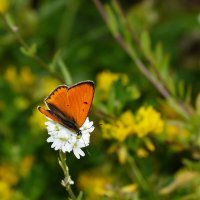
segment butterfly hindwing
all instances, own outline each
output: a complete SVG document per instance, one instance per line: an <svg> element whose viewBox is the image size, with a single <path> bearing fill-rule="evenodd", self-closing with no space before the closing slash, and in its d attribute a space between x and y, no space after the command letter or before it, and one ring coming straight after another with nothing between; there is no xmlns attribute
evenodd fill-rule
<svg viewBox="0 0 200 200"><path fill-rule="evenodd" d="M57 117L49 110L47 110L42 107L38 106L38 110L47 117L58 123L61 123L61 120Z"/></svg>

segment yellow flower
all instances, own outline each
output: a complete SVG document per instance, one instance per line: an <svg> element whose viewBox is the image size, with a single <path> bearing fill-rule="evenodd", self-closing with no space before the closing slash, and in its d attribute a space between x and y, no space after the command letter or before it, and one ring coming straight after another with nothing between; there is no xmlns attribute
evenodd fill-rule
<svg viewBox="0 0 200 200"><path fill-rule="evenodd" d="M22 177L24 177L28 176L29 173L31 169L33 164L34 158L32 155L29 155L27 156L22 160L20 168L20 173Z"/></svg>
<svg viewBox="0 0 200 200"><path fill-rule="evenodd" d="M150 106L146 107L141 107L138 111L135 118L136 120L136 125L135 130L136 128L136 133L138 136L139 137L143 137L150 133L154 134L158 134L162 132L164 127L164 122L161 118L160 113L159 113Z"/></svg>
<svg viewBox="0 0 200 200"><path fill-rule="evenodd" d="M27 107L28 109L28 107L30 103L31 102L27 101L29 100L22 96L18 96L14 98L14 103L15 107L19 109L20 110L25 110Z"/></svg>
<svg viewBox="0 0 200 200"><path fill-rule="evenodd" d="M128 184L130 185L123 186L121 190L123 193L132 193L136 191L138 187L138 185L136 184Z"/></svg>
<svg viewBox="0 0 200 200"><path fill-rule="evenodd" d="M21 68L19 76L20 81L21 79L21 84L23 84L27 86L29 86L33 84L35 80L35 77L31 71L29 67L25 67Z"/></svg>
<svg viewBox="0 0 200 200"><path fill-rule="evenodd" d="M10 67L9 65L4 74L5 79L9 82L13 89L17 92L27 90L30 92L30 86L31 88L35 80L35 76L32 73L29 67L25 67L21 68L19 72L18 73L16 67L11 65Z"/></svg>
<svg viewBox="0 0 200 200"><path fill-rule="evenodd" d="M51 91L57 87L57 86L61 84L59 80L56 79L51 77L45 76L46 77L42 77L42 78L38 83L37 90L38 91L34 94L36 99L40 99L49 95Z"/></svg>
<svg viewBox="0 0 200 200"><path fill-rule="evenodd" d="M148 151L147 151L143 148L139 148L138 150L137 148L137 153L138 157L145 158L149 155Z"/></svg>
<svg viewBox="0 0 200 200"><path fill-rule="evenodd" d="M10 200L11 198L11 192L12 192L10 187L9 184L1 180L0 181L0 199L3 200Z"/></svg>
<svg viewBox="0 0 200 200"><path fill-rule="evenodd" d="M17 172L15 167L11 165L7 164L3 164L5 165L0 166L0 180L4 181L5 182L9 185L14 185L18 182L19 178L17 175Z"/></svg>
<svg viewBox="0 0 200 200"><path fill-rule="evenodd" d="M8 10L9 6L9 0L0 0L0 13L4 13Z"/></svg>
<svg viewBox="0 0 200 200"><path fill-rule="evenodd" d="M107 176L106 177L101 174L98 171L98 173L95 171L89 171L81 174L78 179L78 185L80 189L85 191L87 194L87 199L92 199L90 200L96 199L100 199L100 197L107 196L107 197L112 196L112 191L110 190L109 189L111 185L111 178Z"/></svg>
<svg viewBox="0 0 200 200"><path fill-rule="evenodd" d="M124 124L120 121L119 120L113 123L114 124L104 123L103 121L102 126L102 133L104 134L102 134L105 139L115 139L121 142L123 142L129 134L129 127L128 129L124 129L126 128Z"/></svg>
<svg viewBox="0 0 200 200"><path fill-rule="evenodd" d="M32 126L34 128L38 128L42 130L45 129L45 123L46 119L37 109L36 107L33 111L33 113L29 119L29 123L31 127Z"/></svg>
<svg viewBox="0 0 200 200"><path fill-rule="evenodd" d="M114 82L120 79L121 78L123 84L126 85L127 85L128 81L128 76L126 74L114 73L113 73L109 71L103 71L97 75L97 88L102 92L103 92L102 98L105 99L107 98L108 94L109 91L113 83Z"/></svg>
<svg viewBox="0 0 200 200"><path fill-rule="evenodd" d="M18 75L17 72L16 67L12 65L8 66L4 74L5 80L7 80L10 84L14 84L17 79Z"/></svg>
<svg viewBox="0 0 200 200"><path fill-rule="evenodd" d="M182 140L181 141L185 139L187 139L190 134L190 132L180 124L170 124L170 123L166 125L166 139L169 141L178 141Z"/></svg>
<svg viewBox="0 0 200 200"><path fill-rule="evenodd" d="M152 143L150 139L146 138L145 137L144 142L148 150L152 152L155 151L155 147L153 143Z"/></svg>
<svg viewBox="0 0 200 200"><path fill-rule="evenodd" d="M126 111L115 121L111 124L112 123L108 123L102 122L102 129L103 137L106 139L115 139L119 141L119 142L123 142L129 135L133 134L135 126L135 123L133 113L132 115L131 111Z"/></svg>
<svg viewBox="0 0 200 200"><path fill-rule="evenodd" d="M120 120L125 124L123 125L130 127L132 132L134 130L135 120L133 114L130 110L129 110L125 112L120 116Z"/></svg>
<svg viewBox="0 0 200 200"><path fill-rule="evenodd" d="M121 164L125 164L126 160L127 160L128 154L127 150L125 146L121 146L123 147L120 147L118 151L118 155L119 163Z"/></svg>

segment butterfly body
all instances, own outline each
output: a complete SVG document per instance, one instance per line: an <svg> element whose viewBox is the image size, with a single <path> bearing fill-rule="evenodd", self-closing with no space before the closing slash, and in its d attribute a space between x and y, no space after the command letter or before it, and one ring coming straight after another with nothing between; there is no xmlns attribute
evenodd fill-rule
<svg viewBox="0 0 200 200"><path fill-rule="evenodd" d="M44 101L47 106L50 109L46 109L42 107L38 107L38 110L47 117L73 131L79 136L82 134L80 128L82 126L86 119L90 109L93 100L94 92L94 83L91 81L83 81L85 82L80 82L76 84L69 87L66 85L61 85L54 89L50 94Z"/></svg>

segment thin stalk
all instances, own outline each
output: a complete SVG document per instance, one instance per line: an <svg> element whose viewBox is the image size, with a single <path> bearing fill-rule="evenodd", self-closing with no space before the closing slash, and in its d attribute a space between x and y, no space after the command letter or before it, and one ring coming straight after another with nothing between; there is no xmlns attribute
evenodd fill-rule
<svg viewBox="0 0 200 200"><path fill-rule="evenodd" d="M70 182L72 181L70 176L69 173L69 169L66 163L66 154L61 151L59 151L59 157L58 161L60 166L61 166L62 169L64 174L64 178L61 182L61 184L64 188L65 186L65 188L72 200L76 200L76 197L71 187L71 186Z"/></svg>
<svg viewBox="0 0 200 200"><path fill-rule="evenodd" d="M149 191L149 187L148 184L143 176L135 162L134 158L133 158L130 156L128 156L128 161L130 165L135 177L139 184L142 188L144 191Z"/></svg>
<svg viewBox="0 0 200 200"><path fill-rule="evenodd" d="M150 186L146 180L145 179L139 168L136 163L134 158L133 157L129 155L127 160L130 166L135 178L143 190L148 193L149 197L149 199L154 200L156 200L157 199L154 194L150 187Z"/></svg>
<svg viewBox="0 0 200 200"><path fill-rule="evenodd" d="M17 26L11 25L8 21L8 20L4 14L0 14L0 16L2 20L8 29L15 37L18 42L24 49L28 51L30 48L30 47L19 33L19 28ZM49 71L49 65L44 61L37 55L36 54L32 54L28 56L30 57L37 63L41 66ZM50 73L60 80L63 81L63 79L59 76L58 75L58 74L51 71L50 72Z"/></svg>
<svg viewBox="0 0 200 200"><path fill-rule="evenodd" d="M141 44L140 40L138 36L130 24L126 14L119 1L120 0L114 0L114 1L118 6L122 14L123 19L125 22L126 27L131 35L134 41L138 47L141 52L145 55L142 47ZM166 84L165 84L165 82L161 76L156 66L155 65L155 64L151 58L147 57L146 56L146 60L149 62L157 77L162 83L166 85L163 86L169 91L169 89L168 89Z"/></svg>

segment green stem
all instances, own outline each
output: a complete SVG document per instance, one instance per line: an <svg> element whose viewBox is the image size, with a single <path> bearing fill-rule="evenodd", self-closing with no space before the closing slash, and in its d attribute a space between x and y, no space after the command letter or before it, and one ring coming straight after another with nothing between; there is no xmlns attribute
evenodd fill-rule
<svg viewBox="0 0 200 200"><path fill-rule="evenodd" d="M130 156L128 156L128 161L136 178L139 184L142 188L144 191L149 191L149 187L145 179L139 169L135 162L134 158Z"/></svg>
<svg viewBox="0 0 200 200"><path fill-rule="evenodd" d="M64 178L61 182L62 186L65 187L65 188L67 191L72 200L76 200L76 197L71 187L70 183L71 179L69 173L69 169L66 163L66 154L61 151L59 151L59 157L58 161L60 166L61 166L62 169L65 177Z"/></svg>
<svg viewBox="0 0 200 200"><path fill-rule="evenodd" d="M155 195L151 189L149 184L148 183L145 179L145 178L141 172L135 161L135 159L131 156L129 154L128 159L129 160L127 160L130 165L133 172L134 176L141 187L147 194L148 192L149 198L149 199L154 200L156 200L157 199Z"/></svg>

